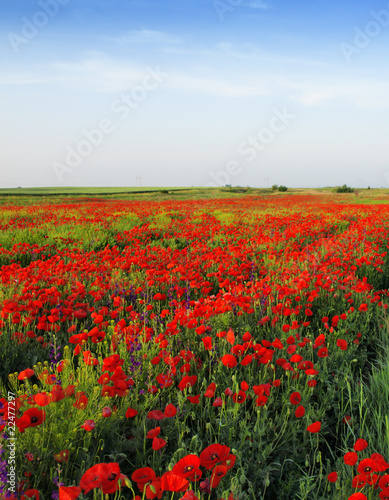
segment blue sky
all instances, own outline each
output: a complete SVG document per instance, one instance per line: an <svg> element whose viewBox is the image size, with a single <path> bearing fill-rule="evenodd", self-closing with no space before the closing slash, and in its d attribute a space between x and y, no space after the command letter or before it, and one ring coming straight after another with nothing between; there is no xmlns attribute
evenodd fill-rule
<svg viewBox="0 0 389 500"><path fill-rule="evenodd" d="M297 187L310 187L346 184L356 187L389 187L389 158L387 154L387 140L389 101L389 70L387 60L389 41L389 3L374 0L355 2L341 0L335 4L321 1L271 0L2 0L0 22L0 131L2 136L0 186L168 186L242 185L265 186L280 184Z"/></svg>

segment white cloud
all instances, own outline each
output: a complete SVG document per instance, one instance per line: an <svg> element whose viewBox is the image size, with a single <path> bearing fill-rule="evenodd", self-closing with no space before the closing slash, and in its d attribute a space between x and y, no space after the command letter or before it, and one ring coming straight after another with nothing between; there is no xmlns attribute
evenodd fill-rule
<svg viewBox="0 0 389 500"><path fill-rule="evenodd" d="M340 101L343 104L350 104L362 108L369 108L376 109L389 107L389 96L387 92L387 86L386 82L374 80L354 80L350 79L337 82L333 84L323 84L319 82L292 83L288 82L284 82L284 87L297 90L297 93L292 93L289 98L307 106L315 106L338 105Z"/></svg>
<svg viewBox="0 0 389 500"><path fill-rule="evenodd" d="M242 4L253 9L268 10L270 9L270 6L263 1L261 0L252 0L252 1Z"/></svg>
<svg viewBox="0 0 389 500"><path fill-rule="evenodd" d="M268 94L268 92L265 85L261 82L256 85L240 85L227 80L217 79L210 79L187 75L173 75L166 81L166 87L169 88L204 93L226 97L242 97L263 96Z"/></svg>
<svg viewBox="0 0 389 500"><path fill-rule="evenodd" d="M9 86L18 85L16 86L23 85L31 85L43 83L46 81L42 79L37 77L32 77L28 75L25 75L21 74L19 75L15 75L13 76L11 75L3 77L0 77L0 85L11 85Z"/></svg>
<svg viewBox="0 0 389 500"><path fill-rule="evenodd" d="M66 89L76 90L81 92L100 93L109 92L116 93L128 91L132 86L140 84L147 70L146 67L130 61L115 60L100 56L88 57L75 62L63 61L58 61L47 67L35 68L35 72L18 73L8 77L0 78L0 84L13 84L17 83L24 84L33 83L50 84ZM238 98L239 97L262 96L268 94L266 79L251 76L250 83L241 75L216 76L213 70L200 70L193 68L185 73L179 70L172 71L160 64L160 70L170 74L163 86L168 90L180 91Z"/></svg>
<svg viewBox="0 0 389 500"><path fill-rule="evenodd" d="M52 68L56 76L57 83L65 87L75 89L80 91L97 92L121 92L140 82L145 73L145 68L127 61L121 63L102 57L97 58L89 58L72 63L61 61L53 64Z"/></svg>

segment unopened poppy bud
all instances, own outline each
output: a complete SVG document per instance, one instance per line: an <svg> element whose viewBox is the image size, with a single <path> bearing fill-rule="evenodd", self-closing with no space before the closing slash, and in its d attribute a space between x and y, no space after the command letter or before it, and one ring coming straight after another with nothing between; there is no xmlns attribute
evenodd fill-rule
<svg viewBox="0 0 389 500"><path fill-rule="evenodd" d="M132 488L132 483L128 477L127 476L124 480L124 482L127 488L133 489Z"/></svg>

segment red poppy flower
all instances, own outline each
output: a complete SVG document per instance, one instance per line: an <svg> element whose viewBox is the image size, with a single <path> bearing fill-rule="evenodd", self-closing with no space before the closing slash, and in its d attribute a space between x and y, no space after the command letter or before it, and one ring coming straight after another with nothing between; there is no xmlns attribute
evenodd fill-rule
<svg viewBox="0 0 389 500"><path fill-rule="evenodd" d="M171 471L164 473L161 478L161 486L163 491L182 492L188 488L189 484L188 480L182 477L175 474Z"/></svg>
<svg viewBox="0 0 389 500"><path fill-rule="evenodd" d="M214 397L215 392L216 388L216 384L215 383L211 383L206 390L204 394L204 397L210 398Z"/></svg>
<svg viewBox="0 0 389 500"><path fill-rule="evenodd" d="M359 473L368 474L370 474L377 471L376 466L376 462L370 458L366 458L368 459L363 459L359 464L357 469Z"/></svg>
<svg viewBox="0 0 389 500"><path fill-rule="evenodd" d="M197 321L196 319L192 319L188 322L187 327L190 329L195 329L193 328L197 327Z"/></svg>
<svg viewBox="0 0 389 500"><path fill-rule="evenodd" d="M352 481L352 487L355 488L363 488L365 485L367 481L367 476L364 474L359 474L355 476Z"/></svg>
<svg viewBox="0 0 389 500"><path fill-rule="evenodd" d="M177 413L177 408L172 404L168 404L165 409L165 415L167 418L171 418L175 416Z"/></svg>
<svg viewBox="0 0 389 500"><path fill-rule="evenodd" d="M93 466L85 472L81 479L79 487L84 490L85 494L95 488L100 488L104 494L115 493L120 476L120 466L116 463L101 463Z"/></svg>
<svg viewBox="0 0 389 500"><path fill-rule="evenodd" d="M386 488L384 489L380 492L379 497L382 500L389 500L389 488Z"/></svg>
<svg viewBox="0 0 389 500"><path fill-rule="evenodd" d="M190 480L196 476L198 480L201 476L201 472L199 469L201 460L198 456L191 454L186 456L177 462L173 467L172 472L177 475Z"/></svg>
<svg viewBox="0 0 389 500"><path fill-rule="evenodd" d="M362 451L367 448L368 444L366 440L360 438L359 440L358 438L354 445L354 450L357 451Z"/></svg>
<svg viewBox="0 0 389 500"><path fill-rule="evenodd" d="M83 475L79 484L80 488L82 488L86 494L93 489L101 486L101 479L100 474L101 468L101 464L96 464L87 470Z"/></svg>
<svg viewBox="0 0 389 500"><path fill-rule="evenodd" d="M181 499L182 500L199 500L199 499L192 490L187 490Z"/></svg>
<svg viewBox="0 0 389 500"><path fill-rule="evenodd" d="M353 452L347 452L344 456L343 460L346 465L354 466L357 462L358 461L358 457L357 453Z"/></svg>
<svg viewBox="0 0 389 500"><path fill-rule="evenodd" d="M230 452L230 448L224 445L214 444L209 446L202 451L200 455L201 465L208 470L218 463L226 459Z"/></svg>
<svg viewBox="0 0 389 500"><path fill-rule="evenodd" d="M389 487L389 475L387 474L386 474L380 478L378 484L381 489L388 489Z"/></svg>
<svg viewBox="0 0 389 500"><path fill-rule="evenodd" d="M80 426L82 428L88 432L92 431L95 427L95 423L94 420L85 420L84 424Z"/></svg>
<svg viewBox="0 0 389 500"><path fill-rule="evenodd" d="M27 500L29 499L38 500L40 499L39 492L37 489L27 489L29 490L25 491L21 498L21 500Z"/></svg>
<svg viewBox="0 0 389 500"><path fill-rule="evenodd" d="M161 428L160 427L156 427L156 428L149 430L146 436L147 438L151 438L152 439L158 436L160 432Z"/></svg>
<svg viewBox="0 0 389 500"><path fill-rule="evenodd" d="M136 482L139 490L143 491L144 487L144 485L155 480L156 478L156 474L152 468L148 467L143 467L145 468L140 468L133 472L132 476L131 477L134 482Z"/></svg>
<svg viewBox="0 0 389 500"><path fill-rule="evenodd" d="M338 476L337 472L333 472L329 473L327 477L328 481L334 483L338 480Z"/></svg>
<svg viewBox="0 0 389 500"><path fill-rule="evenodd" d="M227 333L227 334L226 338L228 342L232 345L234 344L235 340L235 335L232 329L230 328Z"/></svg>
<svg viewBox="0 0 389 500"><path fill-rule="evenodd" d="M166 417L165 413L164 413L159 410L151 410L147 415L147 417L148 419L161 420L165 419Z"/></svg>
<svg viewBox="0 0 389 500"><path fill-rule="evenodd" d="M86 407L88 403L88 399L86 395L82 394L78 395L80 396L76 396L76 401L73 405L75 408L84 410Z"/></svg>
<svg viewBox="0 0 389 500"><path fill-rule="evenodd" d="M250 364L251 364L252 360L253 360L253 356L251 354L247 354L241 361L240 363L242 366L246 366Z"/></svg>
<svg viewBox="0 0 389 500"><path fill-rule="evenodd" d="M378 453L374 453L369 457L376 462L376 469L378 472L382 472L386 471L389 467L389 465L385 460L382 455L381 455Z"/></svg>
<svg viewBox="0 0 389 500"><path fill-rule="evenodd" d="M318 421L311 424L307 427L307 431L311 433L318 433L320 431L321 427L321 422Z"/></svg>
<svg viewBox="0 0 389 500"><path fill-rule="evenodd" d="M256 406L261 407L265 406L268 400L267 396L263 395L261 395L256 398Z"/></svg>
<svg viewBox="0 0 389 500"><path fill-rule="evenodd" d="M236 357L230 354L225 354L222 358L221 360L223 365L229 368L232 368L236 366L237 364L237 362Z"/></svg>
<svg viewBox="0 0 389 500"><path fill-rule="evenodd" d="M26 369L19 373L18 378L18 380L23 380L31 378L34 374L35 373L34 370L30 369Z"/></svg>
<svg viewBox="0 0 389 500"><path fill-rule="evenodd" d="M229 454L226 459L219 464L224 466L229 470L234 467L236 460L236 455L232 454Z"/></svg>
<svg viewBox="0 0 389 500"><path fill-rule="evenodd" d="M352 495L348 497L348 500L367 500L367 498L363 493L357 492L358 493L353 493Z"/></svg>
<svg viewBox="0 0 389 500"><path fill-rule="evenodd" d="M212 348L212 337L208 336L203 338L202 337L202 341L206 350L211 350Z"/></svg>
<svg viewBox="0 0 389 500"><path fill-rule="evenodd" d="M104 494L110 494L116 492L120 486L119 481L121 477L120 468L117 463L110 463L108 464L103 464L102 480L102 484L101 489Z"/></svg>
<svg viewBox="0 0 389 500"><path fill-rule="evenodd" d="M191 376L184 376L178 385L178 388L182 391L183 391L188 388L194 386L197 380L197 376L195 375Z"/></svg>
<svg viewBox="0 0 389 500"><path fill-rule="evenodd" d="M320 334L315 340L315 346L318 347L324 344L325 342L325 336L324 334ZM324 318L321 320L324 322L327 322L328 320L328 318ZM327 320L325 321L323 321L323 320Z"/></svg>
<svg viewBox="0 0 389 500"><path fill-rule="evenodd" d="M337 342L337 346L342 350L347 350L348 346L348 344L346 340L342 339L338 339Z"/></svg>
<svg viewBox="0 0 389 500"><path fill-rule="evenodd" d="M130 408L128 408L125 415L127 419L128 418L132 418L135 417L138 413L138 411L134 409Z"/></svg>
<svg viewBox="0 0 389 500"><path fill-rule="evenodd" d="M253 388L254 393L259 396L264 394L265 390L263 385L262 384L260 385L254 385Z"/></svg>
<svg viewBox="0 0 389 500"><path fill-rule="evenodd" d="M112 413L112 409L111 408L107 406L102 409L102 415L105 419L106 418L110 417Z"/></svg>
<svg viewBox="0 0 389 500"><path fill-rule="evenodd" d="M324 347L323 347L318 350L317 355L321 358L328 357L328 348Z"/></svg>
<svg viewBox="0 0 389 500"><path fill-rule="evenodd" d="M145 486L145 493L146 497L148 500L152 500L156 498L161 499L163 494L163 491L161 486L161 482L159 478L158 478Z"/></svg>
<svg viewBox="0 0 389 500"><path fill-rule="evenodd" d="M49 393L51 401L54 402L58 402L65 398L67 396L66 395L61 386L55 386Z"/></svg>
<svg viewBox="0 0 389 500"><path fill-rule="evenodd" d="M245 401L247 396L245 392L241 390L237 393L233 394L232 398L235 403L241 404Z"/></svg>
<svg viewBox="0 0 389 500"><path fill-rule="evenodd" d="M157 451L161 449L166 445L166 441L163 439L162 438L154 437L152 443L152 449L156 451Z"/></svg>
<svg viewBox="0 0 389 500"><path fill-rule="evenodd" d="M296 418L300 418L304 416L305 414L305 409L302 405L298 406L295 412L295 416Z"/></svg>
<svg viewBox="0 0 389 500"><path fill-rule="evenodd" d="M222 465L216 465L212 472L212 475L210 480L210 484L211 488L216 488L219 484L222 478L226 475L227 471L227 467L226 467Z"/></svg>
<svg viewBox="0 0 389 500"><path fill-rule="evenodd" d="M67 487L63 486L60 486L59 491L59 500L76 500L79 496L81 494L82 490L80 487L76 486Z"/></svg>
<svg viewBox="0 0 389 500"><path fill-rule="evenodd" d="M103 397L114 397L115 395L115 391L114 387L109 386L107 385L103 385L101 393L102 398Z"/></svg>
<svg viewBox="0 0 389 500"><path fill-rule="evenodd" d="M24 432L24 429L31 427L35 427L41 424L45 421L46 414L45 414L44 410L40 410L35 408L30 408L23 413L22 417L17 420L17 424L20 432Z"/></svg>
<svg viewBox="0 0 389 500"><path fill-rule="evenodd" d="M199 404L200 396L201 395L196 395L194 396L188 396L187 399L193 404Z"/></svg>
<svg viewBox="0 0 389 500"><path fill-rule="evenodd" d="M247 391L249 389L249 385L246 381L242 381L241 384L241 388L243 391Z"/></svg>
<svg viewBox="0 0 389 500"><path fill-rule="evenodd" d="M290 400L291 404L296 405L298 405L301 401L301 394L298 392L293 392L290 397Z"/></svg>
<svg viewBox="0 0 389 500"><path fill-rule="evenodd" d="M43 407L46 406L51 403L52 399L51 394L41 393L39 393L33 396L33 398L34 402L39 406Z"/></svg>
<svg viewBox="0 0 389 500"><path fill-rule="evenodd" d="M206 494L210 495L211 491L210 485L210 481L209 478L206 478L205 480L200 483L200 492Z"/></svg>
<svg viewBox="0 0 389 500"><path fill-rule="evenodd" d="M69 456L69 450L67 449L65 450L63 450L54 456L55 460L60 463L64 463L68 462Z"/></svg>

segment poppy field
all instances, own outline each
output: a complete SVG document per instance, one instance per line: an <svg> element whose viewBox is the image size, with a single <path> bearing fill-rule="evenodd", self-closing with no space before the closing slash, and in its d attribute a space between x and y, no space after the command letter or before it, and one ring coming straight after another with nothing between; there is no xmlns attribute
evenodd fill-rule
<svg viewBox="0 0 389 500"><path fill-rule="evenodd" d="M0 209L0 499L121 499L206 500L389 499L389 347L387 309L389 302L389 204L354 204L354 198L343 196L286 194L282 196L243 196L231 198L138 200L91 198L5 200Z"/></svg>

